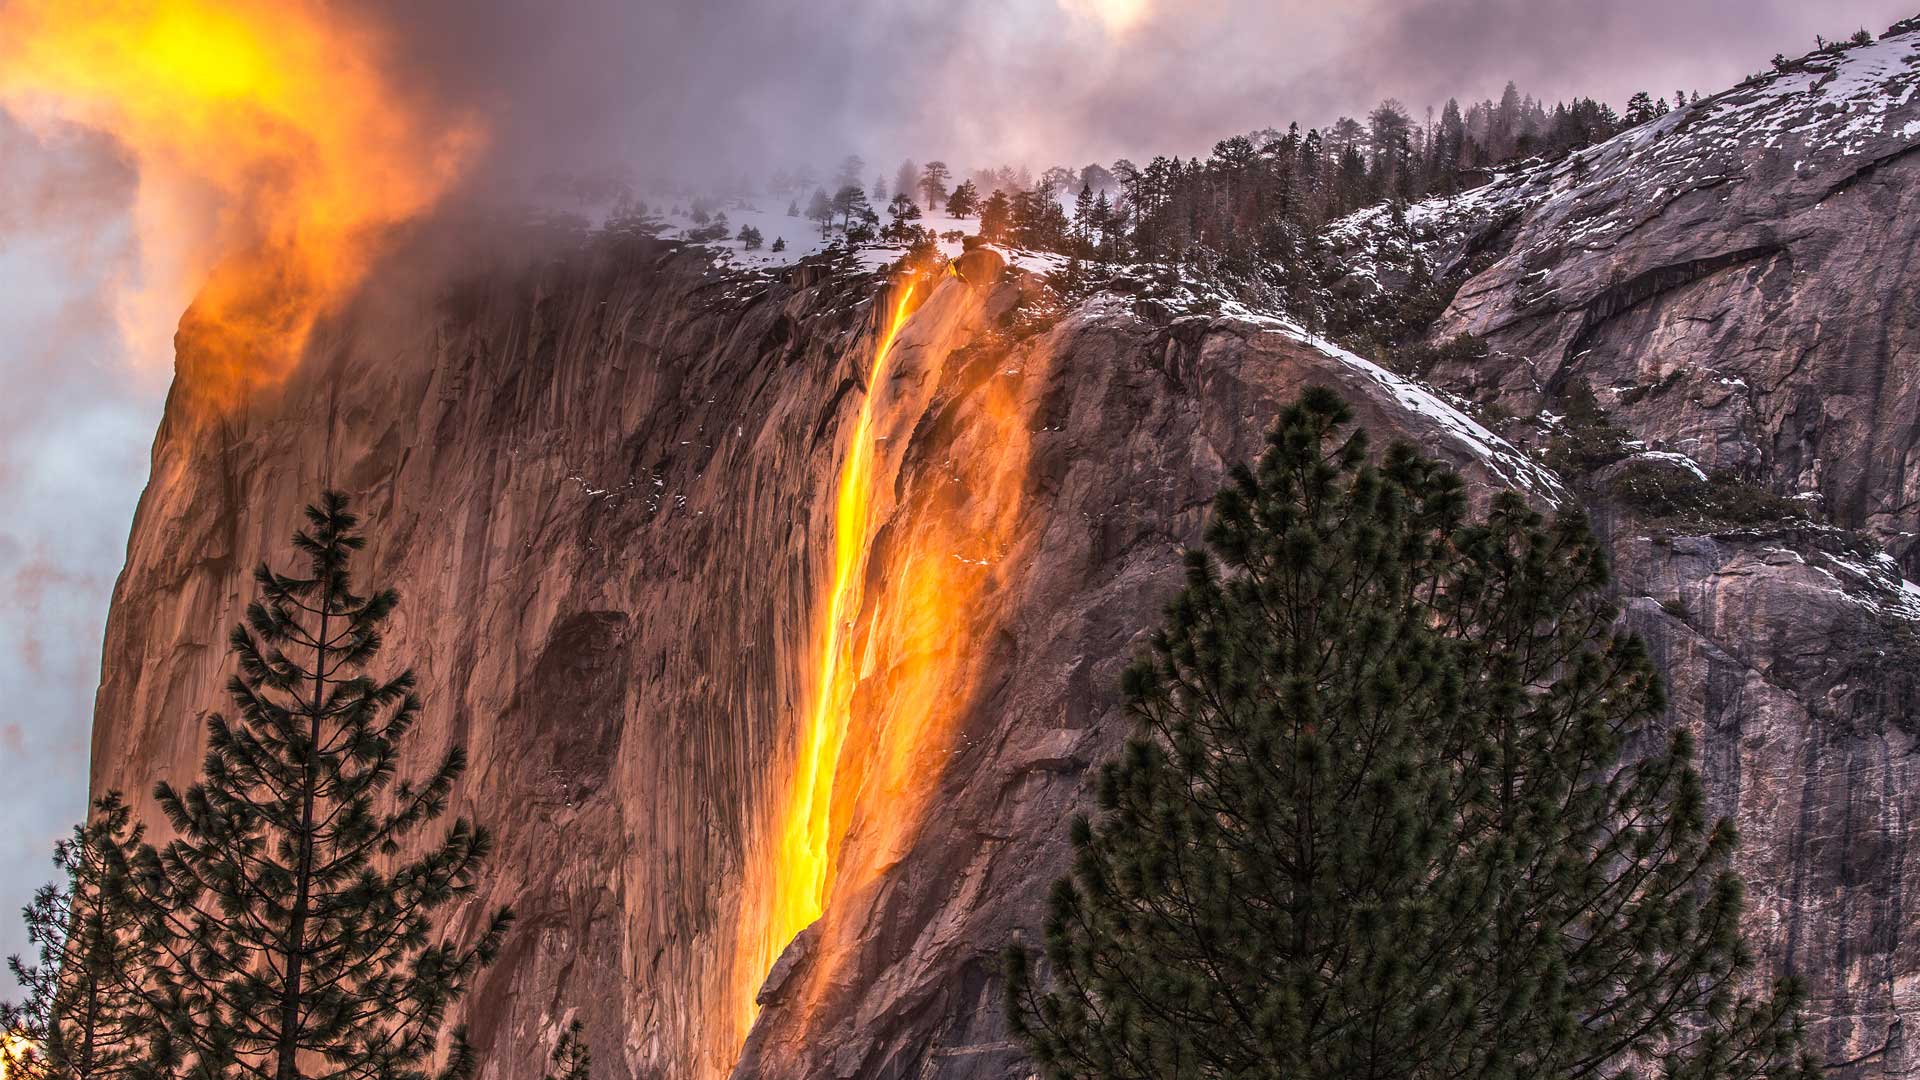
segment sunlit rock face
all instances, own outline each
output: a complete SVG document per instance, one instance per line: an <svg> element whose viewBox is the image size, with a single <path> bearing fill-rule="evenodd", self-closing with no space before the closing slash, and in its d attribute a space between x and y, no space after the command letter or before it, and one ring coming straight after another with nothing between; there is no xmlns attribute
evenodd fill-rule
<svg viewBox="0 0 1920 1080"><path fill-rule="evenodd" d="M322 332L295 376L209 425L196 418L190 336L110 619L94 749L94 787L144 794L198 768L202 711L223 707L224 634L249 597L252 565L284 558L300 506L325 485L354 493L371 529L365 572L403 592L385 659L415 667L427 705L420 760L462 741L473 759L456 808L491 825L500 840L488 886L460 918L510 902L521 922L467 1008L491 1078L531 1075L571 1015L585 1019L597 1066L613 1077L1018 1076L1001 1018L994 959L1013 934L1038 927L1045 888L1066 867L1065 820L1089 806L1089 768L1115 750L1129 728L1116 706L1118 674L1179 579L1178 564L1229 464L1252 457L1277 407L1310 382L1340 388L1379 438L1408 437L1467 470L1481 492L1516 483L1545 503L1561 495L1552 478L1432 395L1270 319L1173 313L1109 294L1061 312L1036 280L980 252L960 274L921 276L878 380L873 354L905 286L815 262L763 277L713 272L700 253L650 241L606 241L530 267L479 273L427 304L376 294ZM841 726L830 793L826 913L792 944L760 942L803 737L818 698L848 447L870 394L871 460L829 709Z"/></svg>

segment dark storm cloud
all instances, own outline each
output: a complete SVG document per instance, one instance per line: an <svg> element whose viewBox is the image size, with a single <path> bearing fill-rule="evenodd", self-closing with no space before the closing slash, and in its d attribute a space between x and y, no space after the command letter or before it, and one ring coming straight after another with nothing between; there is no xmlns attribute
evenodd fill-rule
<svg viewBox="0 0 1920 1080"><path fill-rule="evenodd" d="M394 28L404 70L442 100L487 117L496 138L482 184L622 164L655 176L726 176L804 161L823 168L850 150L866 155L877 173L901 155L942 156L961 166L1005 160L1040 165L1165 152L1201 153L1222 135L1294 120L1316 125L1396 96L1416 113L1452 98L1497 97L1508 79L1547 101L1590 94L1619 106L1632 91L1717 90L1764 66L1772 53L1810 50L1815 33L1836 37L1912 14L1913 0L1853 0L1815 5L1799 0L1437 0L1422 3L1306 3L1295 0L1147 0L1141 21L1116 29L1099 12L1118 9L1102 0L818 0L685 0L534 2L528 0L420 0Z"/></svg>

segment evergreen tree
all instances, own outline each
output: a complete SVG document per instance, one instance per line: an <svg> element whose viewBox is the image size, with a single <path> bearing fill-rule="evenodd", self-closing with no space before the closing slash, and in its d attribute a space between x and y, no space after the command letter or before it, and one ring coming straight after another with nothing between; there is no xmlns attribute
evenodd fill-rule
<svg viewBox="0 0 1920 1080"><path fill-rule="evenodd" d="M920 174L919 166L911 159L902 161L896 172L893 188L893 194L906 193L910 199L918 189Z"/></svg>
<svg viewBox="0 0 1920 1080"><path fill-rule="evenodd" d="M973 215L979 207L978 189L973 181L969 179L958 185L947 200L946 212L949 217L964 219Z"/></svg>
<svg viewBox="0 0 1920 1080"><path fill-rule="evenodd" d="M1010 202L1011 220L1014 242L1035 250L1062 251L1066 246L1072 227L1065 211L1046 185L1041 184L1015 193Z"/></svg>
<svg viewBox="0 0 1920 1080"><path fill-rule="evenodd" d="M1004 191L995 189L981 205L979 217L979 235L990 242L1000 243L1008 241L1012 222L1012 205Z"/></svg>
<svg viewBox="0 0 1920 1080"><path fill-rule="evenodd" d="M1076 257L1084 258L1092 256L1096 225L1095 216L1095 200L1091 187L1083 184L1076 199L1073 220L1073 237Z"/></svg>
<svg viewBox="0 0 1920 1080"><path fill-rule="evenodd" d="M750 251L759 249L763 243L763 234L754 225L743 225L736 237L742 244L744 249Z"/></svg>
<svg viewBox="0 0 1920 1080"><path fill-rule="evenodd" d="M151 981L197 1078L421 1080L439 1049L447 1012L494 956L512 915L504 909L492 914L471 944L435 943L437 916L469 895L493 844L488 831L459 818L417 858L402 858L425 827L442 817L467 760L456 746L419 780L398 779L404 749L421 709L410 670L382 680L367 672L383 645L382 628L399 601L392 589L356 593L349 562L365 543L344 496L330 491L305 511L310 525L292 539L307 564L304 576L283 575L263 564L254 572L259 595L230 637L238 669L228 688L238 716L210 715L203 776L184 791L160 783L155 795L178 840L141 853L135 875L150 904L145 935L160 953ZM474 1063L463 1032L456 1030L443 1077L465 1076Z"/></svg>
<svg viewBox="0 0 1920 1080"><path fill-rule="evenodd" d="M911 194L907 192L899 192L888 205L890 223L883 233L884 238L892 242L910 244L916 241L925 230L915 224L921 217L921 213Z"/></svg>
<svg viewBox="0 0 1920 1080"><path fill-rule="evenodd" d="M1450 98L1442 110L1437 139L1434 148L1433 174L1438 178L1439 193L1450 194L1458 189L1457 174L1463 163L1462 158L1465 142L1465 127L1457 101Z"/></svg>
<svg viewBox="0 0 1920 1080"><path fill-rule="evenodd" d="M843 231L850 243L860 243L871 239L879 217L867 199L865 192L858 184L850 184L842 187L835 196L832 204L834 212L841 217Z"/></svg>
<svg viewBox="0 0 1920 1080"><path fill-rule="evenodd" d="M785 251L787 246L783 237L777 237L771 246L769 251L776 252L780 252Z"/></svg>
<svg viewBox="0 0 1920 1080"><path fill-rule="evenodd" d="M833 203L823 189L816 189L809 202L806 217L821 224L823 238L830 233L836 213Z"/></svg>
<svg viewBox="0 0 1920 1080"><path fill-rule="evenodd" d="M10 1078L96 1080L147 1075L155 1061L166 1057L164 1034L142 990L150 957L140 937L142 922L129 881L130 854L141 842L144 829L131 823L130 810L116 792L97 801L93 818L55 847L54 862L61 880L42 887L23 911L29 942L37 948L37 963L11 956L8 966L26 998L19 1004L0 1004L0 1029L25 1042L0 1042L0 1074Z"/></svg>
<svg viewBox="0 0 1920 1080"><path fill-rule="evenodd" d="M1116 253L1114 249L1113 238L1115 220L1112 206L1107 194L1104 190L1097 195L1091 213L1092 227L1095 243L1094 255L1102 262L1110 262L1114 260Z"/></svg>
<svg viewBox="0 0 1920 1080"><path fill-rule="evenodd" d="M1663 110L1657 109L1650 95L1645 91L1640 91L1633 94L1628 101L1625 120L1629 126L1637 126L1657 118Z"/></svg>
<svg viewBox="0 0 1920 1080"><path fill-rule="evenodd" d="M551 1071L546 1074L542 1080L591 1080L591 1055L583 1034L583 1023L575 1018L563 1033L550 1059Z"/></svg>
<svg viewBox="0 0 1920 1080"><path fill-rule="evenodd" d="M1340 437L1350 413L1332 392L1316 388L1283 412L1255 469L1240 468L1216 502L1205 553L1189 555L1187 583L1124 689L1144 732L1100 778L1101 821L1074 823L1075 872L1054 889L1045 939L1051 986L1037 989L1024 950L1009 950L1009 1019L1050 1077L1527 1078L1665 1077L1674 1080L1811 1076L1791 985L1757 998L1742 991L1753 963L1738 933L1742 886L1729 867L1732 827L1709 819L1685 731L1622 765L1630 740L1652 743L1663 694L1641 643L1614 632L1601 547L1575 515L1547 524L1510 493L1470 521L1460 479L1401 444L1371 462L1361 433Z"/></svg>
<svg viewBox="0 0 1920 1080"><path fill-rule="evenodd" d="M864 173L865 167L865 160L856 154L850 154L843 160L838 174L835 179L836 190L849 185L858 186Z"/></svg>
<svg viewBox="0 0 1920 1080"><path fill-rule="evenodd" d="M1513 155L1520 133L1521 111L1522 101L1515 82L1509 81L1505 86L1501 100L1490 117L1489 145L1496 160L1503 160Z"/></svg>
<svg viewBox="0 0 1920 1080"><path fill-rule="evenodd" d="M941 161L930 161L922 167L919 183L919 190L927 202L927 209L931 211L937 209L948 196L947 182L951 175L946 164Z"/></svg>

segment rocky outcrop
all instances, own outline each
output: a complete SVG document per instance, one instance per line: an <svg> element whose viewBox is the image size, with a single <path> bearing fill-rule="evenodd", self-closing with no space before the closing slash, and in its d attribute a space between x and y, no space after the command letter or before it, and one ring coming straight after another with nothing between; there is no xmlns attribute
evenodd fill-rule
<svg viewBox="0 0 1920 1080"><path fill-rule="evenodd" d="M1497 231L1501 257L1461 286L1439 332L1480 334L1495 351L1489 363L1436 373L1450 387L1509 406L1552 407L1573 381L1584 382L1619 421L1654 447L1688 454L1705 468L1761 478L1778 492L1816 495L1839 525L1868 531L1920 578L1920 554L1910 550L1920 527L1920 386L1910 359L1920 348L1920 275L1911 271L1920 226L1920 29L1863 46L1830 49L1643 125L1576 157L1517 176L1470 199L1476 221L1456 243Z"/></svg>
<svg viewBox="0 0 1920 1080"><path fill-rule="evenodd" d="M1444 387L1517 419L1505 430L1534 446L1566 439L1583 400L1598 405L1626 463L1691 473L1682 483L1722 493L1690 513L1646 504L1619 465L1568 479L1609 530L1628 619L1662 658L1672 689L1671 721L1697 729L1715 804L1739 822L1755 935L1769 971L1797 973L1809 984L1817 1039L1838 1075L1911 1076L1920 1069L1904 1033L1920 1010L1920 956L1914 945L1918 792L1915 769L1919 610L1920 536L1920 275L1913 270L1920 215L1920 29L1911 24L1871 45L1827 48L1561 161L1519 169L1481 189L1408 209L1410 244L1379 246L1383 211L1368 212L1332 230L1359 279L1390 283L1389 269L1416 254L1466 275L1434 334L1474 333L1489 347L1484 360L1454 352L1426 374Z"/></svg>
<svg viewBox="0 0 1920 1080"><path fill-rule="evenodd" d="M1047 884L1064 869L1066 819L1087 805L1087 769L1117 747L1127 725L1115 708L1117 674L1170 589L1227 464L1252 456L1276 406L1310 381L1342 388L1377 435L1412 437L1489 486L1520 483L1548 501L1561 495L1550 475L1426 391L1269 318L1166 315L1109 295L1062 313L1031 280L976 256L966 274L923 279L884 376L866 386L879 320L895 298L869 276L816 261L772 274L717 273L695 248L604 238L558 260L478 274L422 310L376 293L324 331L292 379L227 411L196 399L192 321L109 623L94 748L94 787L140 793L197 769L201 711L222 706L224 629L241 613L256 560L282 557L300 505L326 484L355 493L372 529L365 570L403 593L386 656L415 667L427 707L420 754L462 741L473 759L456 807L492 825L500 840L489 885L462 918L511 902L521 921L469 1005L490 1078L531 1075L570 1016L585 1019L597 1065L616 1077L712 1077L748 1077L1021 1076L1000 1019L993 959L1012 935L1035 926ZM850 628L849 732L834 796L837 859L826 914L765 970L744 963L739 941L770 863L813 683L834 545L835 483L859 401L874 396L873 511ZM749 1041L743 1020L755 997L763 1009Z"/></svg>

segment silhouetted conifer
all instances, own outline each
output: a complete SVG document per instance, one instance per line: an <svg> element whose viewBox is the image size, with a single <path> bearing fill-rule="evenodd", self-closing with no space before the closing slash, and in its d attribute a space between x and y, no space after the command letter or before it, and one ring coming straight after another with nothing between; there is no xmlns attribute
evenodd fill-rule
<svg viewBox="0 0 1920 1080"><path fill-rule="evenodd" d="M1012 226L1012 203L1003 191L995 190L981 203L979 211L979 235L988 242L998 243L1007 241L1010 237Z"/></svg>
<svg viewBox="0 0 1920 1080"><path fill-rule="evenodd" d="M142 922L129 881L130 854L140 845L143 829L131 823L129 809L115 792L97 801L93 818L55 847L54 862L61 879L42 887L23 911L28 939L38 953L34 962L11 956L8 967L25 995L22 1003L0 1005L0 1029L22 1039L0 1047L6 1059L0 1072L13 1080L48 1078L95 1080L150 1075L156 1050L165 1061L164 1040L143 990L149 958L141 937Z"/></svg>
<svg viewBox="0 0 1920 1080"><path fill-rule="evenodd" d="M833 202L823 189L817 189L810 200L806 214L809 219L821 224L823 238L830 233L833 221L837 214Z"/></svg>
<svg viewBox="0 0 1920 1080"><path fill-rule="evenodd" d="M978 189L973 181L969 179L956 186L946 202L946 214L952 218L964 219L973 215L979 207Z"/></svg>
<svg viewBox="0 0 1920 1080"><path fill-rule="evenodd" d="M1663 692L1639 640L1615 632L1601 547L1575 514L1546 523L1513 494L1497 496L1485 518L1469 519L1461 480L1402 444L1373 461L1338 397L1316 388L1283 412L1255 469L1240 468L1216 502L1206 552L1189 555L1186 584L1123 689L1144 730L1099 780L1100 820L1074 823L1075 869L1051 897L1042 989L1022 948L1009 949L1009 1019L1048 1076L1361 1078L1804 1077L1817 1072L1803 1056L1797 989L1786 983L1757 995L1739 927L1742 886L1729 867L1733 828L1709 818L1686 732L1656 733ZM1630 742L1646 753L1623 765Z"/></svg>
<svg viewBox="0 0 1920 1080"><path fill-rule="evenodd" d="M550 1070L542 1080L591 1080L591 1055L583 1036L583 1023L575 1018L563 1033L550 1059Z"/></svg>
<svg viewBox="0 0 1920 1080"><path fill-rule="evenodd" d="M330 491L305 511L310 525L292 539L308 567L292 577L262 564L254 573L260 596L230 638L239 669L228 686L237 716L210 715L203 778L183 791L162 782L155 796L179 839L143 853L135 875L150 904L146 936L160 954L152 982L164 999L189 1077L414 1079L430 1076L449 1009L493 958L512 914L478 915L469 945L447 938L439 922L469 897L492 845L487 830L457 818L436 841L419 834L442 816L467 760L457 745L420 779L400 779L403 752L421 710L410 670L383 679L367 671L383 645L382 628L399 601L393 589L355 592L349 562L364 543L344 496ZM462 1031L455 1030L441 1078L463 1077L474 1065Z"/></svg>
<svg viewBox="0 0 1920 1080"><path fill-rule="evenodd" d="M927 201L927 210L936 211L949 196L947 181L952 177L948 167L943 161L931 161L923 165L918 183L919 191Z"/></svg>

